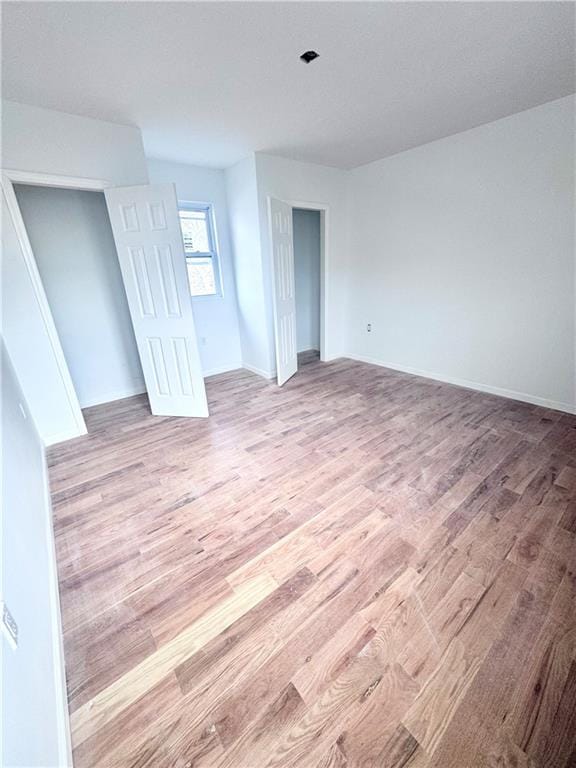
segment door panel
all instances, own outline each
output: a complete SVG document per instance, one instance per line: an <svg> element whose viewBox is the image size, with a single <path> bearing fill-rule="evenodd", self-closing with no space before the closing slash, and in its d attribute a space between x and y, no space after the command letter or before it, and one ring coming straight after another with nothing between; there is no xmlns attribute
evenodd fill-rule
<svg viewBox="0 0 576 768"><path fill-rule="evenodd" d="M278 386L284 384L297 370L296 319L293 239L291 206L274 198L269 198L269 209L273 272L274 306L274 317Z"/></svg>
<svg viewBox="0 0 576 768"><path fill-rule="evenodd" d="M151 406L152 413L158 415L191 416L208 416L208 410L195 330L175 189L172 183L107 189L105 194L133 325Z"/></svg>

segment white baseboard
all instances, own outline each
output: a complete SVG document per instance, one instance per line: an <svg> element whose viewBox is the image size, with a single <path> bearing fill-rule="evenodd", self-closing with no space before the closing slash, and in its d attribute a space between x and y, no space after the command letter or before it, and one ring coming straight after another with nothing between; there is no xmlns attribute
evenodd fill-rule
<svg viewBox="0 0 576 768"><path fill-rule="evenodd" d="M147 391L144 381L138 380L133 383L132 385L118 389L110 390L97 396L86 399L81 402L81 409L106 403L126 398L145 393Z"/></svg>
<svg viewBox="0 0 576 768"><path fill-rule="evenodd" d="M51 434L43 439L44 446L48 447L52 445L82 436L88 433L86 429L81 430L77 428L75 429Z"/></svg>
<svg viewBox="0 0 576 768"><path fill-rule="evenodd" d="M55 541L52 508L48 472L44 450L42 450L42 460L44 504L44 511L47 517L46 524L46 540L48 560L48 580L50 596L50 614L52 655L54 674L54 685L57 723L58 765L64 768L72 768L72 745L66 680L63 636Z"/></svg>
<svg viewBox="0 0 576 768"><path fill-rule="evenodd" d="M241 369L243 366L241 361L239 361L234 363L216 367L203 371L203 376L204 378Z"/></svg>
<svg viewBox="0 0 576 768"><path fill-rule="evenodd" d="M576 405L532 395L525 393L485 384L479 383L456 377L451 377L419 369L388 362L384 362L370 356L356 354L348 352L345 356L350 359L375 365L397 371L418 376L429 379L458 386L469 389L548 408L576 415Z"/></svg>
<svg viewBox="0 0 576 768"><path fill-rule="evenodd" d="M276 370L271 370L273 371L258 368L250 365L244 362L242 365L243 368L264 378L269 380L276 378Z"/></svg>
<svg viewBox="0 0 576 768"><path fill-rule="evenodd" d="M110 402L145 393L146 389L144 382L136 382L133 386L116 390L112 390L103 395L85 400L80 404L82 409L85 408ZM43 439L44 446L46 447L85 435L87 432L85 425L83 429L78 428L61 432L51 434Z"/></svg>

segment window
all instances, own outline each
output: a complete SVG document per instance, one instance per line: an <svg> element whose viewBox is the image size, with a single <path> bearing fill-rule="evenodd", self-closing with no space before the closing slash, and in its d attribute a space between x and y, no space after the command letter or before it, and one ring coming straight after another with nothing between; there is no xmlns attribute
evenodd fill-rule
<svg viewBox="0 0 576 768"><path fill-rule="evenodd" d="M179 214L185 252L190 290L192 296L203 296L216 295L220 293L218 267L211 206L180 203L179 208Z"/></svg>

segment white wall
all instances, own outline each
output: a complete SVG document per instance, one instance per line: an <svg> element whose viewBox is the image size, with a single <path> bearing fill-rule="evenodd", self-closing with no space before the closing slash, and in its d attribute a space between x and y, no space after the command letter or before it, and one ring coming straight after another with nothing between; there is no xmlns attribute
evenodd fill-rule
<svg viewBox="0 0 576 768"><path fill-rule="evenodd" d="M261 244L255 155L252 155L225 171L226 187L230 228L233 245L233 255L238 305L238 318L243 366L261 375L272 378L275 368L273 339L269 325L271 318L267 297Z"/></svg>
<svg viewBox="0 0 576 768"><path fill-rule="evenodd" d="M1 764L7 768L56 767L70 766L69 736L56 571L47 475L42 445L8 359L3 350L2 355L2 577L1 594L18 626L19 636L17 648L13 649L2 632L2 755Z"/></svg>
<svg viewBox="0 0 576 768"><path fill-rule="evenodd" d="M4 100L2 104L2 168L105 180L116 185L144 184L148 182L146 163L140 129Z"/></svg>
<svg viewBox="0 0 576 768"><path fill-rule="evenodd" d="M325 296L324 357L328 360L341 356L345 350L344 337L347 294L346 280L347 276L347 210L346 181L348 171L256 153L257 186L266 312L266 328L269 339L270 355L268 365L275 369L272 302L271 255L267 203L268 195L292 203L321 204L328 205L326 232L326 277Z"/></svg>
<svg viewBox="0 0 576 768"><path fill-rule="evenodd" d="M103 193L17 185L16 194L67 363L81 407L102 403L144 392L145 385L106 205Z"/></svg>
<svg viewBox="0 0 576 768"><path fill-rule="evenodd" d="M177 196L180 201L210 203L214 212L222 289L222 295L198 297L192 299L194 318L204 376L240 368L242 360L238 322L235 279L229 228L225 178L224 171L158 160L149 158L147 162L150 183L161 183L172 182L176 184Z"/></svg>
<svg viewBox="0 0 576 768"><path fill-rule="evenodd" d="M146 163L139 129L109 123L4 101L2 105L3 133L2 162L3 168L106 180L113 184L124 185L147 183ZM5 342L42 438L47 444L79 433L73 410L61 382L45 321L37 308L32 280L20 251L15 231L3 206L3 258L2 262L3 296L2 319Z"/></svg>
<svg viewBox="0 0 576 768"><path fill-rule="evenodd" d="M320 257L321 253L320 220L320 212L312 210L293 209L293 231L297 342L297 351L320 350Z"/></svg>
<svg viewBox="0 0 576 768"><path fill-rule="evenodd" d="M350 233L347 277L350 294L347 344L349 355L397 368L565 409L575 406L574 98L562 99L350 171ZM366 333L366 323L372 323L372 333Z"/></svg>

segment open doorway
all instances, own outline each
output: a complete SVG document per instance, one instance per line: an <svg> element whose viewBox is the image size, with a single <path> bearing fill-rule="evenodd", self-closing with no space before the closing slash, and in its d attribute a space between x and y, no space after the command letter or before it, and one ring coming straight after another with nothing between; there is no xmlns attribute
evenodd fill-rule
<svg viewBox="0 0 576 768"><path fill-rule="evenodd" d="M293 242L294 252L294 272L296 315L296 332L298 367L320 360L321 279L321 211L294 207L292 211Z"/></svg>
<svg viewBox="0 0 576 768"><path fill-rule="evenodd" d="M289 202L269 197L268 204L270 244L271 254L273 313L277 374L277 382L280 387L296 373L300 365L325 359L325 328L327 240L329 206L318 203Z"/></svg>
<svg viewBox="0 0 576 768"><path fill-rule="evenodd" d="M20 184L15 184L14 189L65 359L81 409L143 393L146 389L106 204L103 192Z"/></svg>

